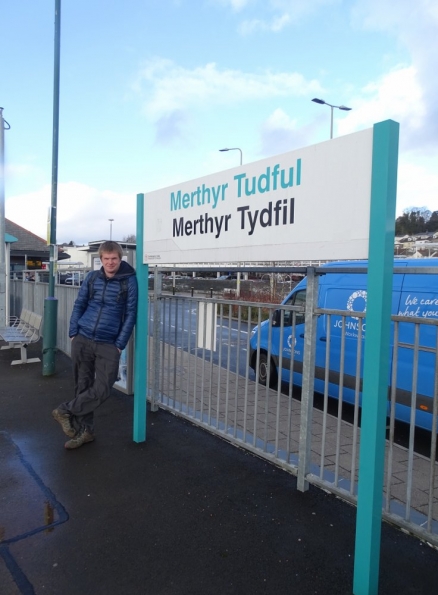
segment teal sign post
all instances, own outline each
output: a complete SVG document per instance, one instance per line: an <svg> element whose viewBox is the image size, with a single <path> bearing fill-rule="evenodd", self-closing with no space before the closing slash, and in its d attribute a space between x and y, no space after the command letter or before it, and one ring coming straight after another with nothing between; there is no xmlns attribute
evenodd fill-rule
<svg viewBox="0 0 438 595"><path fill-rule="evenodd" d="M353 595L377 595L378 589L385 448L386 413L388 388L393 261L398 153L399 123L389 120L374 125L373 138L368 278L368 290L366 319L367 329L365 345L361 434L355 556Z"/></svg>
<svg viewBox="0 0 438 595"><path fill-rule="evenodd" d="M147 388L148 384L147 379L148 327L148 282L149 266L143 263L143 259L144 231L143 227L144 219L144 194L137 194L137 201L136 253L136 271L138 283L138 304L135 340L134 375L134 404L133 437L134 442L140 443L146 441L146 418Z"/></svg>

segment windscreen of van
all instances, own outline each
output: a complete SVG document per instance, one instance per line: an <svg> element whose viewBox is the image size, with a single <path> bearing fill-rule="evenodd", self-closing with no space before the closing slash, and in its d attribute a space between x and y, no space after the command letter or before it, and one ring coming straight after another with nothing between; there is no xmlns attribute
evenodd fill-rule
<svg viewBox="0 0 438 595"><path fill-rule="evenodd" d="M293 293L285 303L285 305L292 306L302 306L305 310L306 300L306 290L305 288L294 293ZM292 326L293 322L293 312L289 311L284 311L284 326ZM295 323L296 325L304 323L305 317L304 313L295 313Z"/></svg>

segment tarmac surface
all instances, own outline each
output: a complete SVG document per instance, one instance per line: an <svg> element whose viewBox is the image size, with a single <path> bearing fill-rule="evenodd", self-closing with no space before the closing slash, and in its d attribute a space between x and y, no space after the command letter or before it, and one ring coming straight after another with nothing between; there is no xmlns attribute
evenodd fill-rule
<svg viewBox="0 0 438 595"><path fill-rule="evenodd" d="M71 399L73 388L70 359L58 352L55 376L42 377L42 363L10 366L19 351L0 351L0 595L235 595L311 595L343 595L352 594L356 508L313 486L306 493L297 492L295 477L165 411L147 414L147 442L137 445L132 438L133 398L114 390L112 396L96 413L96 441L71 452L63 448L66 438L50 413L60 402ZM379 595L435 593L438 585L438 551L386 523L382 524ZM29 346L29 357L41 356L41 343Z"/></svg>

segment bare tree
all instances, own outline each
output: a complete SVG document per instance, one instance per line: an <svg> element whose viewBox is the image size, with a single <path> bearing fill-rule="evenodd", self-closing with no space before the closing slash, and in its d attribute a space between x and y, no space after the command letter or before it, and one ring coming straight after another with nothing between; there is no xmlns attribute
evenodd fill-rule
<svg viewBox="0 0 438 595"><path fill-rule="evenodd" d="M396 219L396 225L395 229L396 235L412 235L428 231L434 231L434 221L430 222L432 214L426 207L411 207L403 211L403 215Z"/></svg>

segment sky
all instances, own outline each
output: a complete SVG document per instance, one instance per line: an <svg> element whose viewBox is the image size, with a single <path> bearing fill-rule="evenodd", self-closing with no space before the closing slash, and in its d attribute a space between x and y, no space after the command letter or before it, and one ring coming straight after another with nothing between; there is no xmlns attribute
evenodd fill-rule
<svg viewBox="0 0 438 595"><path fill-rule="evenodd" d="M60 100L57 208L57 243L73 241L77 244L106 239L120 240L136 232L136 195L177 184L240 165L240 151L219 152L221 148L241 148L243 164L329 140L331 108L310 101L316 97L334 105L352 107L350 112L334 109L334 137L370 128L373 124L390 118L400 123L397 216L412 206L438 211L438 79L436 72L438 28L438 2L432 0L165 0L61 0ZM0 105L10 129L5 131L5 217L42 237L46 237L48 209L51 203L55 0L18 0L2 4Z"/></svg>

